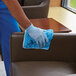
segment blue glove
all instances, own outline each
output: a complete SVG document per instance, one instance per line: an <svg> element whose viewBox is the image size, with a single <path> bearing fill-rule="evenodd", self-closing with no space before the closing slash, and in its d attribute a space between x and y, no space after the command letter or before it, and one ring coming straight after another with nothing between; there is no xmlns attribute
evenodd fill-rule
<svg viewBox="0 0 76 76"><path fill-rule="evenodd" d="M38 28L34 26L33 25L32 23L25 31L26 32L27 31L31 38L35 40L39 48L39 45L41 47L45 46L46 41L48 44L48 39L44 32L43 33L43 29Z"/></svg>
<svg viewBox="0 0 76 76"><path fill-rule="evenodd" d="M48 43L46 43L44 47L38 47L38 46L35 41L35 40L30 37L27 31L25 33L23 43L23 48L26 49L41 49L48 50L50 46L51 42L51 41L53 38L53 30L51 29L46 30L42 31L44 32L48 39Z"/></svg>

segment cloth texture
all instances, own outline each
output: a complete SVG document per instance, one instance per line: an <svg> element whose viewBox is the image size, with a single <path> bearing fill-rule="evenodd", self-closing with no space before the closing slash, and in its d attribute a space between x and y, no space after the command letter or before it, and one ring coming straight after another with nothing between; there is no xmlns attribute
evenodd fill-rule
<svg viewBox="0 0 76 76"><path fill-rule="evenodd" d="M4 3L3 4L2 0L0 0L0 44L2 52L3 58L4 63L6 72L6 76L10 76L10 37L13 32L21 32L20 28L19 27L18 23L10 13L8 9Z"/></svg>
<svg viewBox="0 0 76 76"><path fill-rule="evenodd" d="M1 0L0 1L0 8L7 8L3 1Z"/></svg>
<svg viewBox="0 0 76 76"><path fill-rule="evenodd" d="M48 39L43 31L43 29L36 27L32 24L26 29L24 30L27 31L31 38L35 40L38 46L40 45L41 47L44 46L45 46L45 41L48 42Z"/></svg>
<svg viewBox="0 0 76 76"><path fill-rule="evenodd" d="M26 49L41 49L48 50L52 39L53 37L53 30L51 29L47 30L44 30L44 32L46 35L48 39L48 43L46 43L44 47L41 47L36 44L35 40L30 37L27 31L25 33L23 43L23 48Z"/></svg>

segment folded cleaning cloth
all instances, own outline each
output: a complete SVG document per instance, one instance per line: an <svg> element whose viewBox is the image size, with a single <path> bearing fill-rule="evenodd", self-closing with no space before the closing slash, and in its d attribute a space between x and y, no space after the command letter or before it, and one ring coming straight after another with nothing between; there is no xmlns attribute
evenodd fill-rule
<svg viewBox="0 0 76 76"><path fill-rule="evenodd" d="M23 48L26 49L41 49L48 50L52 39L53 37L53 30L51 29L47 30L44 31L44 32L46 35L48 39L48 43L45 43L45 46L41 48L40 45L38 48L38 46L35 41L35 40L30 37L27 31L25 32L23 44Z"/></svg>

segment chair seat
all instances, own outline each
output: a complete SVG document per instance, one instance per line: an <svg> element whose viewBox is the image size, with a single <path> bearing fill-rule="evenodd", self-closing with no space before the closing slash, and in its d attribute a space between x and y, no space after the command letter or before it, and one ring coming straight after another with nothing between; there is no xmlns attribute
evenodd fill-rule
<svg viewBox="0 0 76 76"><path fill-rule="evenodd" d="M75 73L74 64L62 62L46 61L27 61L25 62L16 62L12 63L12 73L13 75L11 76L63 76L71 74L74 74Z"/></svg>

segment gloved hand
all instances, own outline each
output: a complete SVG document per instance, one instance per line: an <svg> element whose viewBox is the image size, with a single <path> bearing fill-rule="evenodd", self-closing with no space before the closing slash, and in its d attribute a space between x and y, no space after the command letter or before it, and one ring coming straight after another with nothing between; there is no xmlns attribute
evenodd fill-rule
<svg viewBox="0 0 76 76"><path fill-rule="evenodd" d="M25 31L27 31L31 38L32 38L36 41L37 45L42 47L45 46L46 41L48 44L48 39L44 32L43 31L45 30L35 27L35 25L34 27L32 23Z"/></svg>

